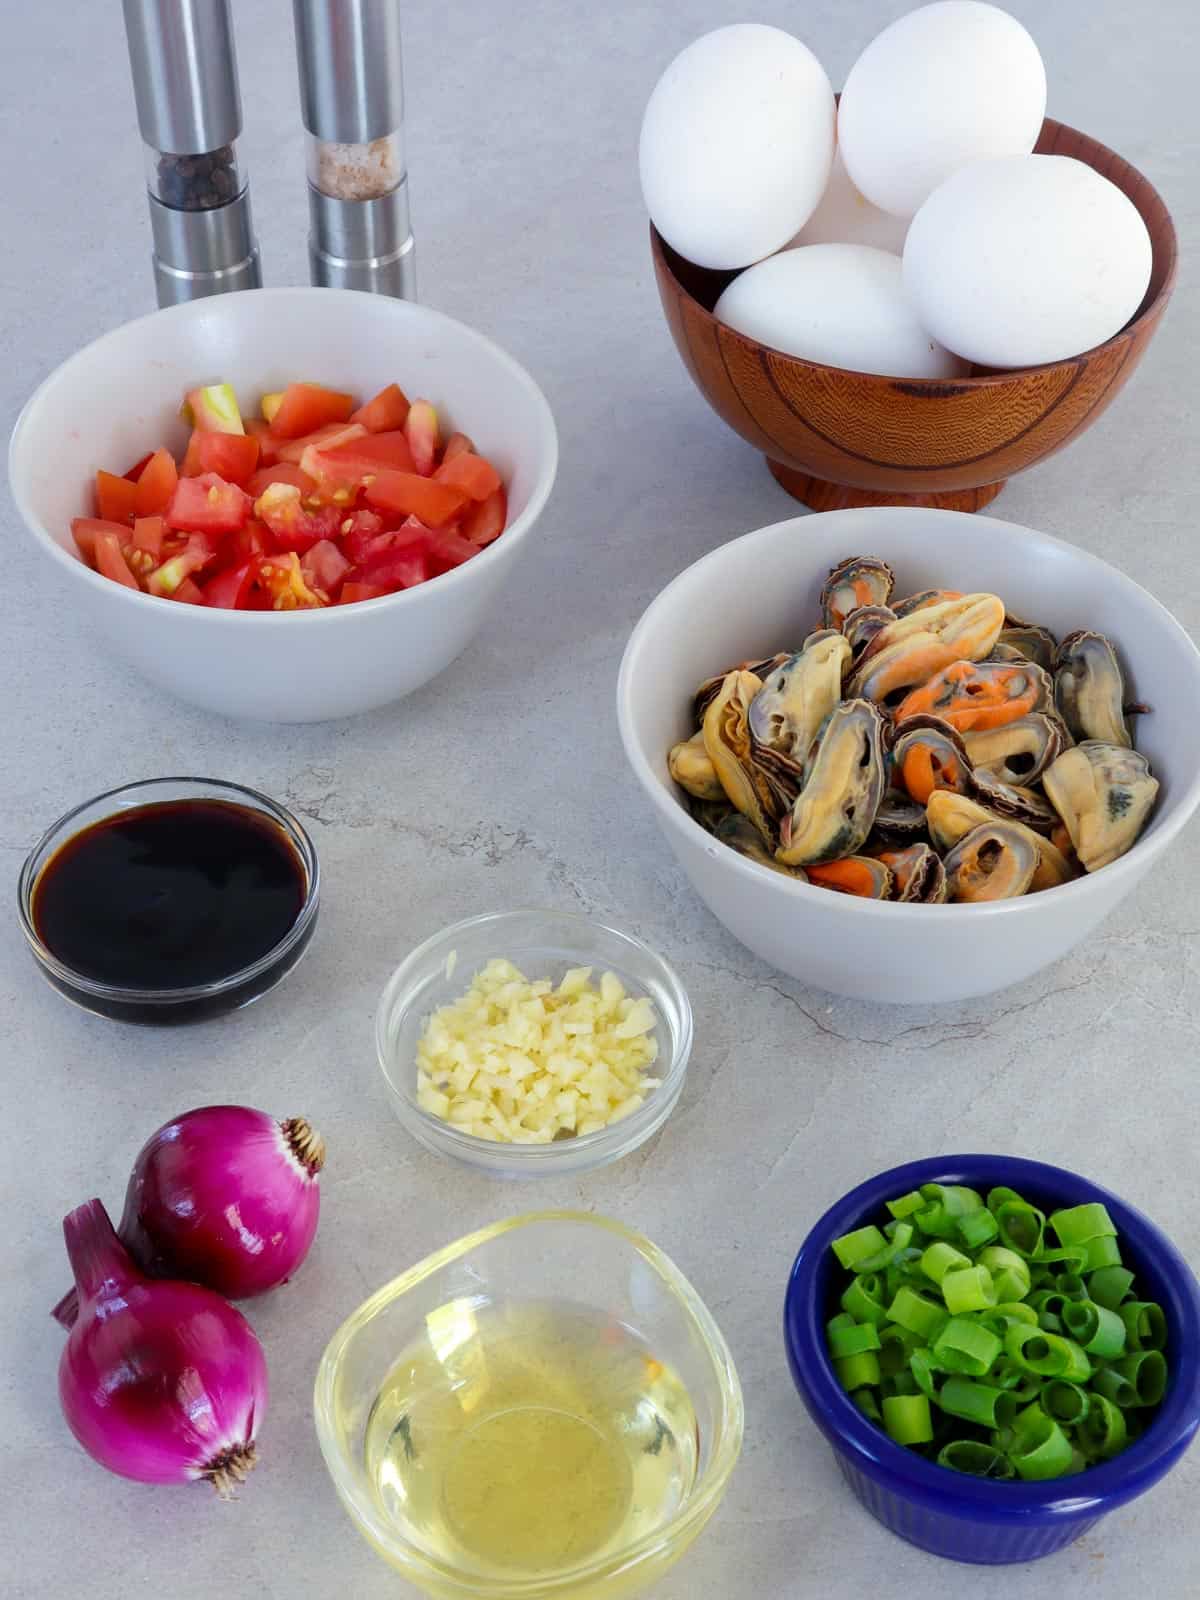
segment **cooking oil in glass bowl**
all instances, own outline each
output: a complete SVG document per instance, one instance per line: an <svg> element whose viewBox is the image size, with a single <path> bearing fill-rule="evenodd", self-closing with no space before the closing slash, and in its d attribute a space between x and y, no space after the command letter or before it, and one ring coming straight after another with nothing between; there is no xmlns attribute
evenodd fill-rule
<svg viewBox="0 0 1200 1600"><path fill-rule="evenodd" d="M594 1309L562 1301L491 1301L482 1297L451 1300L426 1316L423 1336L402 1352L384 1379L367 1423L365 1464L382 1510L402 1535L445 1562L508 1578L553 1573L622 1550L670 1521L692 1488L697 1468L699 1427L684 1384L629 1326Z"/></svg>

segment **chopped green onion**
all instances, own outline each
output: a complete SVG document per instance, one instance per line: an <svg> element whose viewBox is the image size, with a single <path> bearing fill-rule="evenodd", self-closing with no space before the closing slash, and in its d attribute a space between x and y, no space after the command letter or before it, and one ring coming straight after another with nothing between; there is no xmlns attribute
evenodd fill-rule
<svg viewBox="0 0 1200 1600"><path fill-rule="evenodd" d="M887 1202L887 1208L894 1219L903 1219L924 1208L927 1203L924 1196L918 1191L914 1190L894 1200Z"/></svg>
<svg viewBox="0 0 1200 1600"><path fill-rule="evenodd" d="M1058 1423L1042 1411L1040 1407L1034 1407L1040 1415L1023 1428L1018 1427L1018 1441L1009 1456L1019 1476L1031 1482L1063 1476L1070 1470L1073 1460L1073 1451L1070 1441Z"/></svg>
<svg viewBox="0 0 1200 1600"><path fill-rule="evenodd" d="M997 1186L989 1191L986 1198L986 1206L989 1211L995 1213L1000 1205L1011 1200L1021 1201L1022 1197L1015 1191L1005 1186Z"/></svg>
<svg viewBox="0 0 1200 1600"><path fill-rule="evenodd" d="M935 1388L934 1373L929 1350L924 1347L913 1350L910 1360L909 1369L918 1389L928 1397L935 1398Z"/></svg>
<svg viewBox="0 0 1200 1600"><path fill-rule="evenodd" d="M1058 1292L1068 1300L1073 1301L1082 1301L1088 1298L1087 1288L1083 1278L1077 1272L1063 1272L1058 1275L1057 1284Z"/></svg>
<svg viewBox="0 0 1200 1600"><path fill-rule="evenodd" d="M940 1199L914 1215L913 1221L926 1234L934 1238L952 1240L958 1237L957 1222L956 1216L947 1210Z"/></svg>
<svg viewBox="0 0 1200 1600"><path fill-rule="evenodd" d="M1133 1273L1124 1267L1113 1266L1101 1268L1091 1274L1087 1281L1089 1296L1097 1304L1115 1311L1129 1295L1134 1279Z"/></svg>
<svg viewBox="0 0 1200 1600"><path fill-rule="evenodd" d="M881 1374L879 1356L873 1351L866 1351L833 1361L834 1369L839 1381L844 1389L851 1391L868 1386L878 1386L881 1380Z"/></svg>
<svg viewBox="0 0 1200 1600"><path fill-rule="evenodd" d="M948 1314L943 1306L907 1286L901 1286L887 1312L888 1319L893 1322L926 1340L934 1340L948 1320Z"/></svg>
<svg viewBox="0 0 1200 1600"><path fill-rule="evenodd" d="M828 1343L831 1354L837 1359L855 1356L868 1351L877 1351L881 1348L878 1330L872 1322L856 1323L852 1321L849 1326L839 1325L841 1318L834 1318L827 1326Z"/></svg>
<svg viewBox="0 0 1200 1600"><path fill-rule="evenodd" d="M905 1222L888 1224L892 1231L891 1236L885 1240L882 1248L874 1253L856 1259L853 1270L857 1273L874 1273L887 1268L903 1254L908 1248L914 1232L912 1224Z"/></svg>
<svg viewBox="0 0 1200 1600"><path fill-rule="evenodd" d="M1015 1469L1006 1454L994 1446L974 1439L956 1439L943 1446L936 1459L939 1464L974 1476L1004 1480L1015 1477Z"/></svg>
<svg viewBox="0 0 1200 1600"><path fill-rule="evenodd" d="M1085 1244L1098 1237L1117 1237L1117 1230L1103 1203L1094 1202L1056 1211L1050 1217L1050 1224L1062 1245Z"/></svg>
<svg viewBox="0 0 1200 1600"><path fill-rule="evenodd" d="M1023 1301L1014 1302L999 1302L992 1310L991 1315L1002 1318L1006 1323L1013 1322L1021 1322L1031 1326L1037 1326L1037 1312L1027 1303Z"/></svg>
<svg viewBox="0 0 1200 1600"><path fill-rule="evenodd" d="M886 1308L883 1303L883 1283L877 1274L863 1274L853 1278L842 1295L840 1303L844 1311L858 1322L871 1322L879 1326L886 1320Z"/></svg>
<svg viewBox="0 0 1200 1600"><path fill-rule="evenodd" d="M984 1208L957 1218L956 1227L961 1238L966 1247L973 1250L990 1243L998 1237L999 1229L994 1216Z"/></svg>
<svg viewBox="0 0 1200 1600"><path fill-rule="evenodd" d="M996 1334L967 1318L956 1317L949 1320L938 1335L933 1345L933 1352L945 1371L972 1376L984 1376L1004 1347L1001 1340Z"/></svg>
<svg viewBox="0 0 1200 1600"><path fill-rule="evenodd" d="M1087 1242L1085 1270L1092 1271L1122 1265L1122 1260L1118 1240L1113 1237L1098 1237Z"/></svg>
<svg viewBox="0 0 1200 1600"><path fill-rule="evenodd" d="M1155 1406L1160 1403L1165 1393L1168 1375L1166 1359L1159 1350L1147 1349L1131 1353L1114 1362L1112 1370L1126 1379L1134 1388L1136 1395L1136 1404L1140 1406Z"/></svg>
<svg viewBox="0 0 1200 1600"><path fill-rule="evenodd" d="M963 1254L952 1245L943 1241L938 1241L928 1247L921 1256L921 1268L923 1273L934 1282L941 1285L948 1271L953 1269L971 1266L970 1258Z"/></svg>
<svg viewBox="0 0 1200 1600"><path fill-rule="evenodd" d="M1051 1379L1044 1385L1041 1392L1040 1401L1046 1413L1061 1423L1073 1426L1083 1421L1088 1414L1090 1401L1088 1392L1082 1385L1062 1379Z"/></svg>
<svg viewBox="0 0 1200 1600"><path fill-rule="evenodd" d="M1021 1199L1003 1201L994 1212L1003 1243L1018 1254L1025 1257L1034 1257L1041 1246L1045 1224L1045 1214Z"/></svg>
<svg viewBox="0 0 1200 1600"><path fill-rule="evenodd" d="M1005 1351L1018 1367L1044 1377L1063 1377L1073 1381L1086 1380L1092 1374L1092 1366L1086 1354L1075 1341L1025 1324L1013 1324L1008 1327L1004 1342Z"/></svg>
<svg viewBox="0 0 1200 1600"><path fill-rule="evenodd" d="M833 1241L832 1248L842 1266L854 1271L857 1262L886 1248L886 1241L879 1228L870 1225L850 1232Z"/></svg>
<svg viewBox="0 0 1200 1600"><path fill-rule="evenodd" d="M1127 1440L1127 1428L1125 1418L1118 1405L1101 1393L1093 1393L1090 1398L1088 1413L1083 1423L1083 1440L1089 1450L1104 1461L1118 1454L1125 1448Z"/></svg>
<svg viewBox="0 0 1200 1600"><path fill-rule="evenodd" d="M1029 1264L1022 1256L1004 1246L988 1246L981 1252L978 1259L991 1273L1001 1300L1012 1301L1023 1301L1029 1293L1031 1285L1031 1272Z"/></svg>
<svg viewBox="0 0 1200 1600"><path fill-rule="evenodd" d="M885 1397L882 1403L885 1430L896 1443L906 1445L931 1442L934 1436L929 1401L924 1394Z"/></svg>
<svg viewBox="0 0 1200 1600"><path fill-rule="evenodd" d="M850 1397L853 1402L864 1415L877 1424L882 1424L882 1414L878 1400L872 1388L865 1387L853 1392Z"/></svg>
<svg viewBox="0 0 1200 1600"><path fill-rule="evenodd" d="M946 1377L936 1400L943 1411L980 1426L995 1428L1010 1425L1017 1414L1018 1402L1009 1391L958 1376Z"/></svg>
<svg viewBox="0 0 1200 1600"><path fill-rule="evenodd" d="M1067 1302L1063 1309L1062 1318L1067 1331L1090 1353L1106 1359L1114 1359L1123 1354L1127 1336L1126 1325L1117 1313L1087 1300Z"/></svg>
<svg viewBox="0 0 1200 1600"><path fill-rule="evenodd" d="M1125 1326L1130 1344L1136 1349L1162 1350L1167 1340L1166 1320L1160 1306L1154 1302L1135 1302L1120 1305L1119 1314Z"/></svg>
<svg viewBox="0 0 1200 1600"><path fill-rule="evenodd" d="M941 1283L942 1291L946 1306L952 1316L988 1309L997 1303L998 1297L994 1282L988 1269L983 1264L946 1271Z"/></svg>

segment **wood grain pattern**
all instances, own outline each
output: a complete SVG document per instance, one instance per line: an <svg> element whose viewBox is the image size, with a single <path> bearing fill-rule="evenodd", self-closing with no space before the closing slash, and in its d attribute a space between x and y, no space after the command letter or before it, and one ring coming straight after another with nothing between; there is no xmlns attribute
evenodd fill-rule
<svg viewBox="0 0 1200 1600"><path fill-rule="evenodd" d="M1118 186L1132 201L1148 226L1153 248L1152 275L1142 307L1121 332L1093 350L1065 361L1003 373L977 368L966 378L901 380L839 369L782 354L717 322L711 308L734 274L697 268L673 252L651 227L651 248L662 305L677 348L700 391L723 420L766 455L773 474L789 492L816 510L879 504L917 504L972 511L990 503L1007 479L1065 446L1103 413L1132 373L1161 320L1177 274L1177 241L1171 218L1160 196L1141 174L1107 147L1052 119L1045 120L1036 151L1079 158Z"/></svg>

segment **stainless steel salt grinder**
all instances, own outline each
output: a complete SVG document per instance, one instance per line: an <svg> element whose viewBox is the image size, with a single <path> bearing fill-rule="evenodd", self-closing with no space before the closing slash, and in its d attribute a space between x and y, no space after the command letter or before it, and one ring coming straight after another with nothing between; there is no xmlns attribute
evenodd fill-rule
<svg viewBox="0 0 1200 1600"><path fill-rule="evenodd" d="M404 148L400 0L293 0L302 115L307 134L308 187L311 227L309 243L311 278L315 285L350 288L414 299L416 294L414 240L411 232Z"/></svg>
<svg viewBox="0 0 1200 1600"><path fill-rule="evenodd" d="M242 116L229 0L122 0L139 125L145 147L148 192L154 247L153 260L159 306L166 306L227 291L261 287L260 257L252 226L247 176L237 148Z"/></svg>

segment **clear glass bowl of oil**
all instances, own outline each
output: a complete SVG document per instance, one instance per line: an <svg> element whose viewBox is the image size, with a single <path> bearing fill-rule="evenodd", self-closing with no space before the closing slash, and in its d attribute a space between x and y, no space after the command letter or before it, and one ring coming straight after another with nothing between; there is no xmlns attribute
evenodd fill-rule
<svg viewBox="0 0 1200 1600"><path fill-rule="evenodd" d="M336 1332L321 1361L315 1389L316 1426L325 1461L344 1505L364 1536L406 1579L433 1596L522 1600L565 1595L603 1600L636 1593L672 1566L705 1525L721 1498L742 1446L743 1412L739 1382L725 1340L693 1288L663 1252L618 1222L584 1213L542 1212L505 1221L453 1244L379 1290Z"/></svg>

